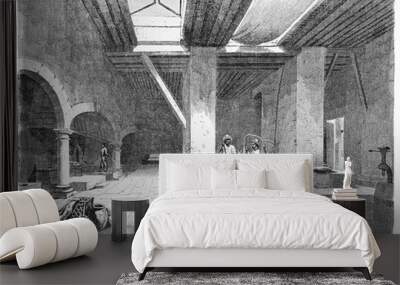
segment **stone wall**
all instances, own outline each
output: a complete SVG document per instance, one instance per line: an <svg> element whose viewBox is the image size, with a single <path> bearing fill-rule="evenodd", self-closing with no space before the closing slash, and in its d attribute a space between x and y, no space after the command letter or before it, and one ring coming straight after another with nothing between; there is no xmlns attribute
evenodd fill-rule
<svg viewBox="0 0 400 285"><path fill-rule="evenodd" d="M19 181L28 182L34 182L42 177L36 177L44 171L48 172L56 169L57 163L57 149L56 138L53 129L57 127L57 120L54 107L45 89L36 81L25 75L21 75L19 89L20 90L18 99L20 112L19 123L19 134L20 138L18 146L19 168ZM50 184L50 175L44 183Z"/></svg>
<svg viewBox="0 0 400 285"><path fill-rule="evenodd" d="M96 109L102 113L116 125L122 128L132 125L135 117L127 110L133 110L135 106L134 99L131 95L129 84L122 75L115 70L104 54L103 44L99 36L98 32L81 1L75 0L22 0L18 3L18 59L31 59L45 65L56 75L68 97L68 101L71 106L84 102L90 102L95 103Z"/></svg>
<svg viewBox="0 0 400 285"><path fill-rule="evenodd" d="M146 154L171 153L177 153L182 152L182 128L165 99L160 93L156 94L142 93L137 95L137 108L135 111L137 126L136 132L125 137L122 142L122 151L121 155L122 163L126 167L133 167L139 163ZM178 105L181 106L181 98L176 98Z"/></svg>
<svg viewBox="0 0 400 285"><path fill-rule="evenodd" d="M253 92L261 92L263 100L262 123L261 121L262 128L261 133L262 137L276 141L276 152L285 153L291 153L296 152L296 87L297 79L296 69L297 63L295 57L286 63L284 67L273 73L263 81L261 85L256 88ZM278 99L277 97L280 79L282 80ZM278 110L275 109L278 103ZM276 129L275 128L275 122L277 122Z"/></svg>
<svg viewBox="0 0 400 285"><path fill-rule="evenodd" d="M261 98L255 96L254 97L250 89L248 91L238 96L231 98L217 98L216 115L216 143L217 149L221 145L223 136L226 134L230 134L233 139L233 144L238 150L242 150L243 144L243 139L246 134L250 134L261 135Z"/></svg>
<svg viewBox="0 0 400 285"><path fill-rule="evenodd" d="M359 66L361 78L368 105L368 110L365 109L360 97L353 66L349 65L339 71L333 72L327 83L325 91L325 120L344 116L344 150L345 156L351 156L353 161L353 167L358 181L367 184L387 179L382 177L377 168L380 161L380 153L369 153L368 149L375 149L380 146L389 146L392 152L388 153L387 160L388 164L393 167L393 82L394 78L393 39L393 34L389 32L376 39L362 48L355 50Z"/></svg>

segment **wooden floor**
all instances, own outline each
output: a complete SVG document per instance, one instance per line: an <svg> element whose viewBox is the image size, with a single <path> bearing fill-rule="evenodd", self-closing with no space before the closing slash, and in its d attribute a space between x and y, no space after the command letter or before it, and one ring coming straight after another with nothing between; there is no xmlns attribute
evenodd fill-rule
<svg viewBox="0 0 400 285"><path fill-rule="evenodd" d="M11 262L0 265L0 285L28 284L111 284L115 284L121 274L125 272L132 272L134 269L130 259L130 251L131 241L129 240L119 243L112 242L110 235L100 235L97 249L90 255L56 263L29 270L19 270L15 262ZM375 268L375 272L383 274L386 279L392 280L396 283L399 283L400 265L400 236L388 235L381 236L375 235L382 252L382 256L376 261Z"/></svg>

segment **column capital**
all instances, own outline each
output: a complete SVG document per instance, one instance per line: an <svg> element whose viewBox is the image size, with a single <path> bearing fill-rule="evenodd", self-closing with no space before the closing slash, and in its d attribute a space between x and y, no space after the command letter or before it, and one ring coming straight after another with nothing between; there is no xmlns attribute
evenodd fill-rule
<svg viewBox="0 0 400 285"><path fill-rule="evenodd" d="M59 139L69 139L70 135L74 132L72 130L68 129L54 129L54 130L57 135Z"/></svg>
<svg viewBox="0 0 400 285"><path fill-rule="evenodd" d="M65 134L70 135L74 132L70 129L66 128L61 128L63 129L54 129L54 131L58 134Z"/></svg>
<svg viewBox="0 0 400 285"><path fill-rule="evenodd" d="M113 146L114 151L120 151L121 149L122 143L116 142L111 143Z"/></svg>

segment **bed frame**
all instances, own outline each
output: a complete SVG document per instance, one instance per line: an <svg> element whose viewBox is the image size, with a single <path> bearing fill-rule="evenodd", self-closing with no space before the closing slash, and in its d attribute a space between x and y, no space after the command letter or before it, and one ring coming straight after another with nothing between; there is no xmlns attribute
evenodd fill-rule
<svg viewBox="0 0 400 285"><path fill-rule="evenodd" d="M260 269L283 268L288 271L295 268L308 268L312 269L319 268L352 268L363 273L364 277L368 280L372 279L359 250L296 249L240 249L236 248L218 249L214 249L170 248L172 249L156 250L154 253L153 259L139 276L139 280L143 280L147 272L157 268L200 268L209 270L213 268L228 268L237 271L242 271Z"/></svg>
<svg viewBox="0 0 400 285"><path fill-rule="evenodd" d="M207 249L181 248L170 248L168 249L156 250L152 260L145 269L139 276L139 280L143 280L148 271L158 268L201 268L206 269L229 268L235 271L244 271L252 269L283 268L290 270L290 268L338 268L349 267L362 272L367 281L372 279L359 250L340 250L318 249L275 249L221 248L217 249L213 248ZM232 160L249 155L245 154L230 155L222 154L161 154L159 168L159 190L160 194L164 193L164 187L167 174L168 162L173 161L178 162L186 159L195 160L204 160L211 161L223 158ZM250 154L253 158L272 159L289 159L297 161L303 161L306 163L307 191L312 192L313 186L313 158L311 154Z"/></svg>

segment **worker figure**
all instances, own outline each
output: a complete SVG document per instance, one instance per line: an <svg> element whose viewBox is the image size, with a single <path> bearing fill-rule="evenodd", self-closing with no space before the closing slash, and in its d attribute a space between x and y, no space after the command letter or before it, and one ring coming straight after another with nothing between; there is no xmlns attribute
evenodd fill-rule
<svg viewBox="0 0 400 285"><path fill-rule="evenodd" d="M108 155L108 150L105 143L103 143L102 146L100 153L100 171L102 171L106 172L108 169L107 158L109 154Z"/></svg>
<svg viewBox="0 0 400 285"><path fill-rule="evenodd" d="M251 146L249 152L251 154L259 154L260 152L260 148L259 141L258 139L254 139L252 143L251 142Z"/></svg>
<svg viewBox="0 0 400 285"><path fill-rule="evenodd" d="M230 135L226 134L223 138L223 143L219 151L219 153L232 154L236 154L236 149L232 143L232 137Z"/></svg>

